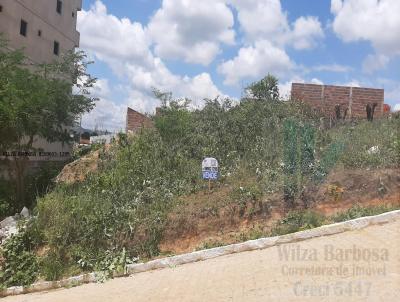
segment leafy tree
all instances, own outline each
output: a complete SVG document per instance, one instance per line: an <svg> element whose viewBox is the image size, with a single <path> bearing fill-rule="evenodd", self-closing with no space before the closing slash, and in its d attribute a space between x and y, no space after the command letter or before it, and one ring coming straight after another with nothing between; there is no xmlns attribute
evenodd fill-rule
<svg viewBox="0 0 400 302"><path fill-rule="evenodd" d="M268 74L267 76L260 80L249 85L246 89L250 94L250 96L256 98L256 99L272 101L279 101L279 96L278 79L272 75Z"/></svg>
<svg viewBox="0 0 400 302"><path fill-rule="evenodd" d="M34 147L35 140L39 137L43 138L50 142L60 141L66 143L71 140L68 128L74 125L78 116L93 109L96 99L90 96L90 89L96 81L86 72L89 63L84 52L70 52L64 55L60 60L50 64L29 64L27 59L21 50L11 51L7 48L7 43L0 39L0 151L8 151L6 150L29 152L37 151ZM9 167L10 175L15 178L19 205L23 202L23 189L27 161L26 157L16 157L12 160L6 161Z"/></svg>

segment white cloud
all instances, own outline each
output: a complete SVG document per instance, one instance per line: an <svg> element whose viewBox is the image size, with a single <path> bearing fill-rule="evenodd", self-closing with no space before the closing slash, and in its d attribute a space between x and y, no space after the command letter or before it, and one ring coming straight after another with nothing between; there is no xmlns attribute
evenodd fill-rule
<svg viewBox="0 0 400 302"><path fill-rule="evenodd" d="M312 84L323 85L324 84L323 81L322 81L317 78L312 78L311 81Z"/></svg>
<svg viewBox="0 0 400 302"><path fill-rule="evenodd" d="M363 71L366 73L370 74L377 70L379 70L385 68L387 64L388 64L390 60L388 56L380 54L376 54L374 55L368 55L364 61L363 64Z"/></svg>
<svg viewBox="0 0 400 302"><path fill-rule="evenodd" d="M293 68L294 64L284 50L273 45L268 41L262 40L256 42L254 46L243 47L239 51L238 55L234 58L223 63L218 67L218 71L226 77L224 83L228 85L235 85L242 79L249 78L247 79L261 77L269 73L279 76L285 74Z"/></svg>
<svg viewBox="0 0 400 302"><path fill-rule="evenodd" d="M188 96L193 100L192 106L197 108L203 106L203 98L213 99L217 96L226 97L226 96L222 94L214 84L209 74L207 73L202 73L192 78L186 77L183 79L185 84L179 92L181 97Z"/></svg>
<svg viewBox="0 0 400 302"><path fill-rule="evenodd" d="M298 76L293 76L290 81L287 81L281 84L279 84L279 88L280 96L284 98L284 99L288 99L290 97L291 93L292 83L305 83L306 81L301 77L297 75ZM314 78L309 81L309 82L313 84L323 85L324 83L320 80L316 78Z"/></svg>
<svg viewBox="0 0 400 302"><path fill-rule="evenodd" d="M353 80L347 82L341 83L337 83L335 84L341 86L354 87L360 87L362 86L358 80L354 79L351 79Z"/></svg>
<svg viewBox="0 0 400 302"><path fill-rule="evenodd" d="M284 43L286 39L286 34L290 31L287 19L286 13L282 11L280 0L231 0L232 5L237 9L238 15L238 19L242 29L249 40L253 41L259 39L267 39L272 42L280 44Z"/></svg>
<svg viewBox="0 0 400 302"><path fill-rule="evenodd" d="M92 53L100 59L109 62L121 60L126 60L139 62L143 65L148 64L151 60L151 54L149 51L150 41L146 34L142 25L136 22L132 22L126 18L120 19L107 13L107 7L100 1L96 1L88 11L83 10L79 13L78 22L78 26L81 36L81 48L86 50Z"/></svg>
<svg viewBox="0 0 400 302"><path fill-rule="evenodd" d="M338 14L341 10L343 8L343 4L342 0L332 0L331 5L331 12L335 14Z"/></svg>
<svg viewBox="0 0 400 302"><path fill-rule="evenodd" d="M173 74L159 57L154 56L151 50L151 44L148 40L143 26L139 23L133 23L127 19L120 19L108 13L102 1L97 1L88 11L82 11L79 15L78 28L81 32L81 47L93 55L95 59L105 62L110 68L126 82L124 89L128 97L117 103L113 102L113 89L110 88L107 80L101 79L93 89L93 93L101 98L96 108L83 119L85 125L101 124L109 129L118 129L125 124L125 111L127 106L131 106L135 109L142 112L153 112L158 103L152 93L152 88L155 87L164 91L171 91L175 96L192 98L195 105L202 105L202 98L212 98L223 95L214 84L209 73L201 73L192 77Z"/></svg>
<svg viewBox="0 0 400 302"><path fill-rule="evenodd" d="M110 90L109 83L107 79L97 79L96 83L95 83L91 89L91 95L95 97L101 98L105 98L109 97L111 92Z"/></svg>
<svg viewBox="0 0 400 302"><path fill-rule="evenodd" d="M312 48L317 44L317 40L325 35L324 34L319 21L316 17L300 17L295 21L294 26L293 32L291 34L294 48L299 50L304 49L308 49Z"/></svg>
<svg viewBox="0 0 400 302"><path fill-rule="evenodd" d="M155 53L162 58L175 59L181 58L190 63L199 63L205 65L211 63L220 51L220 44L234 44L235 33L232 28L234 24L234 20L232 12L223 0L163 0L162 6L151 19L147 29L155 43Z"/></svg>
<svg viewBox="0 0 400 302"><path fill-rule="evenodd" d="M318 42L324 35L321 25L318 18L310 16L303 16L297 19L293 24L289 24L287 16L287 12L282 9L280 0L226 0L236 9L241 29L244 34L245 45L239 49L237 56L220 64L218 71L225 76L224 84L235 85L243 79L251 79L253 80L262 76L269 72L287 78L291 75L286 73L293 68L294 64L286 53L285 47L292 47L298 50L310 49L316 46Z"/></svg>
<svg viewBox="0 0 400 302"><path fill-rule="evenodd" d="M290 97L291 93L292 81L288 81L286 82L278 85L279 89L280 96L284 98L284 99L288 99Z"/></svg>
<svg viewBox="0 0 400 302"><path fill-rule="evenodd" d="M230 0L231 4L235 7L238 13L238 18L239 22L248 42L252 42L258 40L267 40L273 44L282 46L287 45L293 46L296 49L309 49L315 47L318 39L324 36L321 24L317 17L307 16L301 16L290 27L287 17L287 12L283 11L280 0Z"/></svg>
<svg viewBox="0 0 400 302"><path fill-rule="evenodd" d="M119 105L105 98L101 98L96 104L96 106L91 112L87 114L82 117L82 125L87 128L94 129L96 128L100 130L116 131L125 130L125 125L126 105Z"/></svg>
<svg viewBox="0 0 400 302"><path fill-rule="evenodd" d="M325 71L332 72L343 73L348 72L352 70L352 68L348 66L337 64L328 64L326 65L319 65L312 68L313 70L318 71Z"/></svg>
<svg viewBox="0 0 400 302"><path fill-rule="evenodd" d="M158 100L153 97L152 88L155 87L163 91L173 92L174 97L181 98L186 97L192 100L192 106L197 107L202 106L204 98L214 98L218 96L224 96L224 94L218 90L208 73L202 73L193 77L184 76L184 77L172 74L165 66L160 59L155 59L155 64L154 69L146 71L136 69L133 65L129 66L129 70L127 72L128 76L131 80L130 94L127 103L142 112L153 112L155 107L160 105Z"/></svg>
<svg viewBox="0 0 400 302"><path fill-rule="evenodd" d="M280 96L286 99L290 97L291 93L292 83L304 83L305 81L302 77L298 76L295 76L291 78L291 80L284 83L279 84L279 88Z"/></svg>
<svg viewBox="0 0 400 302"><path fill-rule="evenodd" d="M399 16L400 8L400 0L332 0L331 5L331 11L335 16L333 23L333 29L338 36L345 42L363 41L370 41L378 54L374 56L380 60L375 64L372 62L373 56L368 57L364 63L364 67L367 72L371 72L379 68L386 66L390 57L400 55L400 20Z"/></svg>
<svg viewBox="0 0 400 302"><path fill-rule="evenodd" d="M388 79L379 79L377 80L382 86L380 87L385 89L385 103L391 105L393 109L394 108L399 105L400 101L400 81L396 80Z"/></svg>

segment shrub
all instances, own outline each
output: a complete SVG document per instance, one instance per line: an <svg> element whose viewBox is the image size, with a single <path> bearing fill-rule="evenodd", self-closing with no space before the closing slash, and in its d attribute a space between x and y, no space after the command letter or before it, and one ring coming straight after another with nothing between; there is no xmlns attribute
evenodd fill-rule
<svg viewBox="0 0 400 302"><path fill-rule="evenodd" d="M308 107L296 102L266 102L262 100L244 99L235 107L230 100L207 100L204 109L189 111L186 100L173 100L169 94L158 93L164 99L161 114L154 118L156 129L140 131L134 138L122 136L106 151L102 152L98 171L89 176L84 182L71 185L58 185L50 193L39 199L37 208L39 215L34 227L39 230L41 243L50 247L49 255L42 261L43 269L42 274L51 279L58 279L62 271L60 264L73 268L78 264L83 271L118 265L122 250L128 258L144 257L148 258L158 255L167 217L171 208L180 196L197 192L203 188L200 169L202 159L207 156L216 157L220 164L221 179L216 183L220 186L229 185L238 188L243 179L247 180L243 188L234 190L230 197L244 209L247 203L261 202L264 193L284 193L287 204L292 206L308 182L314 180L321 182L335 165L341 163L348 167L363 165L368 166L392 166L399 156L396 152L400 147L396 133L398 124L393 121L377 121L369 124L345 125L327 130L315 128L318 117L311 113ZM311 212L292 212L273 229L273 234L284 234L321 225L324 221L324 217ZM358 152L363 152L378 143L381 151L378 162L356 157ZM377 133L384 133L385 138L380 138ZM367 137L373 133L375 137L371 140ZM189 216L181 221L188 221Z"/></svg>
<svg viewBox="0 0 400 302"><path fill-rule="evenodd" d="M64 274L66 268L65 264L56 253L52 252L50 252L50 253L41 259L39 261L40 270L40 274L45 280L49 281L53 281L60 280Z"/></svg>
<svg viewBox="0 0 400 302"><path fill-rule="evenodd" d="M284 186L284 200L287 207L293 207L295 199L300 192L302 191L308 177L314 171L315 149L315 137L316 129L311 124L298 121L290 118L285 121L284 126L284 137L283 160L283 170L285 175Z"/></svg>
<svg viewBox="0 0 400 302"><path fill-rule="evenodd" d="M314 228L323 225L326 219L323 215L317 213L312 211L292 211L287 214L285 218L276 223L275 227L272 230L272 235L282 235L297 232L302 230Z"/></svg>
<svg viewBox="0 0 400 302"><path fill-rule="evenodd" d="M323 181L339 160L342 155L344 148L344 144L341 142L334 142L329 144L326 149L322 152L321 157L318 163L316 163L313 176L314 180L318 183Z"/></svg>
<svg viewBox="0 0 400 302"><path fill-rule="evenodd" d="M186 191L186 182L190 181L172 176L177 169L181 169L181 161L177 166L171 165L171 161L175 161L178 155L172 158L166 155L164 145L157 133L152 130L141 134L132 142L125 146L116 146L113 152L113 158L102 167L98 174L91 175L84 183L68 186L60 185L51 193L39 200L38 207L39 216L37 222L38 228L42 230L44 239L61 262L73 264L83 259L94 267L102 261L105 252L126 249L126 253L130 257L142 256L151 257L158 254L158 244L162 237L162 232L167 210L171 205L173 195Z"/></svg>
<svg viewBox="0 0 400 302"><path fill-rule="evenodd" d="M399 149L399 139L400 119L378 119L373 122L361 121L357 125L350 127L341 127L333 131L332 134L334 140L345 144L343 155L341 160L345 167L354 168L368 168L391 167L395 167L399 165L400 154ZM373 152L369 151L373 147L378 148Z"/></svg>
<svg viewBox="0 0 400 302"><path fill-rule="evenodd" d="M345 211L337 214L332 217L333 221L338 222L340 222L354 219L367 216L372 216L399 209L399 207L390 206L386 205L374 206L364 207L358 204Z"/></svg>
<svg viewBox="0 0 400 302"><path fill-rule="evenodd" d="M18 234L12 236L0 247L0 258L4 258L0 262L0 288L5 288L13 286L30 285L35 282L38 276L39 270L37 258L34 252L34 248L32 240L28 232L25 231L25 227L21 227Z"/></svg>
<svg viewBox="0 0 400 302"><path fill-rule="evenodd" d="M210 249L218 247L225 245L225 243L217 240L210 240L203 243L197 247L196 248L195 250L198 251L208 249Z"/></svg>
<svg viewBox="0 0 400 302"><path fill-rule="evenodd" d="M27 174L24 178L25 185L22 194L18 194L15 182L14 180L7 180L0 177L0 220L7 216L9 216L21 211L23 205L29 208L34 208L36 205L36 199L42 196L52 189L54 185L53 180L63 167L64 163L60 162L54 163L53 161L48 163L42 163L39 168ZM23 196L23 200L18 200L18 196ZM4 166L0 165L0 169Z"/></svg>
<svg viewBox="0 0 400 302"><path fill-rule="evenodd" d="M239 206L239 214L242 218L244 216L247 204L247 202L249 202L253 204L253 209L256 202L260 201L260 200L262 196L262 192L258 186L256 185L258 184L254 184L252 185L236 188L230 193L230 198L236 202Z"/></svg>
<svg viewBox="0 0 400 302"><path fill-rule="evenodd" d="M14 184L10 181L0 178L0 221L4 219L6 217L10 215L14 214L15 210L16 201L16 197L15 188Z"/></svg>

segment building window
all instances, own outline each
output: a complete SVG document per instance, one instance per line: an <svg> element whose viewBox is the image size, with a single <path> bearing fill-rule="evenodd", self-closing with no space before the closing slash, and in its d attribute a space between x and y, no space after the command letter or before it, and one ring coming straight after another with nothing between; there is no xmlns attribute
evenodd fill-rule
<svg viewBox="0 0 400 302"><path fill-rule="evenodd" d="M0 6L0 12L4 11L3 10L3 8L1 4Z"/></svg>
<svg viewBox="0 0 400 302"><path fill-rule="evenodd" d="M41 37L42 35L42 31L40 30L38 30L38 36Z"/></svg>
<svg viewBox="0 0 400 302"><path fill-rule="evenodd" d="M59 46L59 42L55 41L54 42L53 53L58 56L59 54L59 49L60 51Z"/></svg>
<svg viewBox="0 0 400 302"><path fill-rule="evenodd" d="M73 10L72 14L72 18L76 17L75 16L75 12Z"/></svg>
<svg viewBox="0 0 400 302"><path fill-rule="evenodd" d="M20 28L20 33L21 35L26 37L27 33L27 31L28 23L25 21L21 19Z"/></svg>
<svg viewBox="0 0 400 302"><path fill-rule="evenodd" d="M61 15L62 13L62 2L61 0L57 0L57 7L56 9L57 13Z"/></svg>

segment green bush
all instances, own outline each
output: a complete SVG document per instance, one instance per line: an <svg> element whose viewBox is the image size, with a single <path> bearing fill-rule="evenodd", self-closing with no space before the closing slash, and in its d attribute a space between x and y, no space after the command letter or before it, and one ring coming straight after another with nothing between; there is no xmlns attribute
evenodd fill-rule
<svg viewBox="0 0 400 302"><path fill-rule="evenodd" d="M77 184L70 186L60 185L51 193L40 199L38 203L38 209L39 215L37 225L42 230L45 242L50 246L52 252L59 256L60 261L73 264L83 259L85 263L91 263L92 268L98 264L93 259L103 259L105 251L126 249L128 257L144 256L151 257L158 254L158 245L162 237L162 232L167 210L171 206L174 196L185 192L190 179L184 179L172 177L176 170L183 169L179 161L177 166L170 162L176 161L176 156L168 157L160 137L155 131L147 131L138 136L134 141L125 146L116 146L112 160L108 161L99 173L91 176L82 184Z"/></svg>
<svg viewBox="0 0 400 302"><path fill-rule="evenodd" d="M251 185L242 187L242 186L239 187L232 190L230 194L230 199L236 202L239 206L239 212L240 218L244 216L248 201L254 205L257 202L261 200L263 194L258 185L257 184L253 184Z"/></svg>
<svg viewBox="0 0 400 302"><path fill-rule="evenodd" d="M340 222L354 219L367 216L372 216L399 209L399 207L389 206L385 205L364 207L358 204L345 211L337 214L332 217L333 221L338 222Z"/></svg>
<svg viewBox="0 0 400 302"><path fill-rule="evenodd" d="M398 166L400 162L400 137L399 133L400 125L400 119L380 119L372 122L360 121L357 125L349 127L341 127L332 131L333 141L345 143L345 147L340 161L348 168L367 168L394 167ZM376 147L379 149L375 152L372 152L371 147Z"/></svg>
<svg viewBox="0 0 400 302"><path fill-rule="evenodd" d="M343 143L339 141L340 142L334 142L328 145L321 153L320 160L316 163L314 168L313 175L314 181L318 182L322 182L327 176L331 170L332 170L339 160L343 153L344 148L345 148Z"/></svg>
<svg viewBox="0 0 400 302"><path fill-rule="evenodd" d="M6 217L14 214L15 210L16 200L15 187L13 183L7 180L0 178L0 221ZM2 167L1 165L0 168Z"/></svg>
<svg viewBox="0 0 400 302"><path fill-rule="evenodd" d="M258 239L263 237L267 237L268 235L265 231L258 227L253 227L247 232L243 232L238 235L237 238L239 242L244 242L246 241Z"/></svg>
<svg viewBox="0 0 400 302"><path fill-rule="evenodd" d="M13 286L30 285L36 281L39 273L39 268L37 258L34 251L34 247L32 239L28 233L23 226L16 235L12 235L0 248L0 258L4 258L0 262L0 288L5 288Z"/></svg>
<svg viewBox="0 0 400 302"><path fill-rule="evenodd" d="M302 191L309 177L315 169L315 142L316 130L310 123L306 123L290 118L284 122L284 137L283 160L284 184L283 192L285 204L288 207L293 207L295 203L295 199Z"/></svg>
<svg viewBox="0 0 400 302"><path fill-rule="evenodd" d="M37 211L39 215L34 227L39 230L38 241L50 248L49 253L43 261L42 274L52 280L68 273L60 268L61 263L65 269L78 267L82 270L87 271L120 265L122 259L149 258L159 255L159 246L168 214L180 196L197 192L204 187L200 169L202 159L207 156L216 157L220 164L221 178L217 185L231 185L237 189L243 179L248 180L242 188L233 192L231 198L241 205L261 200L265 193L285 193L293 203L308 183L314 180L323 181L327 174L339 163L349 167L362 165L371 166L372 161L361 162L353 153L364 151L379 142L382 157L374 166L393 166L398 157L399 141L397 136L398 122L390 121L362 122L355 126L345 125L325 131L314 126L320 120L302 103L244 99L235 107L230 100L207 100L204 109L189 111L186 100L172 100L169 94L160 94L164 99L161 115L154 117L156 129L140 131L132 138L124 136L106 152L102 152L98 171L90 175L84 182L71 185L60 184L38 201ZM322 225L324 217L311 212L292 212L274 228L274 234L283 234ZM366 139L370 134L374 135L373 139ZM378 133L386 138L377 137ZM121 251L125 253L121 259Z"/></svg>
<svg viewBox="0 0 400 302"><path fill-rule="evenodd" d="M58 175L65 163L61 162L48 162L46 163L42 163L39 168L27 174L24 178L25 185L22 193L18 194L14 180L8 180L0 178L0 220L7 216L10 216L20 212L23 206L30 208L34 208L36 205L36 199L44 195L54 187L53 179ZM19 200L17 196L23 196L23 200ZM0 165L0 168L4 168L4 165Z"/></svg>
<svg viewBox="0 0 400 302"><path fill-rule="evenodd" d="M60 258L58 255L53 252L50 252L49 254L39 260L40 274L45 280L49 281L53 281L60 280L63 276L66 269L65 264Z"/></svg>
<svg viewBox="0 0 400 302"><path fill-rule="evenodd" d="M225 244L226 243L216 240L210 240L203 243L194 249L197 251L208 249L216 248L217 247L224 246Z"/></svg>
<svg viewBox="0 0 400 302"><path fill-rule="evenodd" d="M312 211L292 211L287 214L285 218L276 223L276 224L272 230L271 234L275 236L278 235L282 235L296 232L317 227L318 227L324 224L327 219L322 215Z"/></svg>

